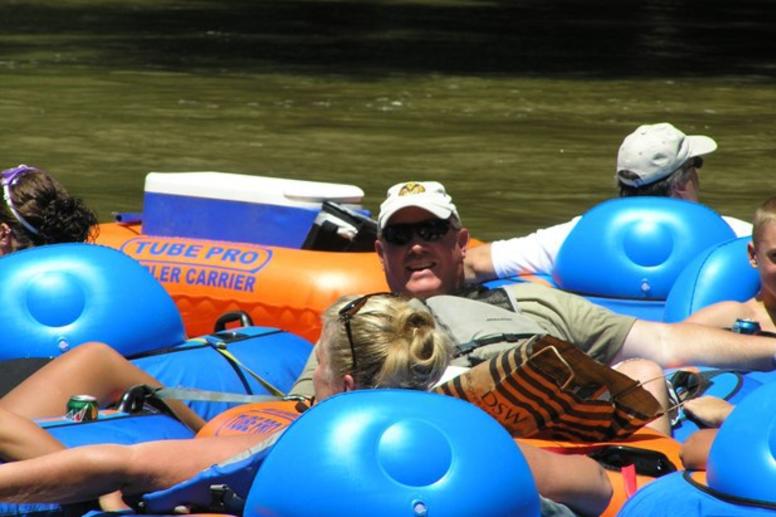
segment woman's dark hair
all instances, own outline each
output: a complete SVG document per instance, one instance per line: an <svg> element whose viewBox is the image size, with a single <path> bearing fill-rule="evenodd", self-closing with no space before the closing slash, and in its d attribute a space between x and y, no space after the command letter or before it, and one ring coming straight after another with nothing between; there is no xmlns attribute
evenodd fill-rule
<svg viewBox="0 0 776 517"><path fill-rule="evenodd" d="M18 250L39 245L70 242L85 242L95 240L98 231L96 214L88 208L81 199L71 196L62 185L45 171L35 167L28 167L8 185L8 198L0 211L0 223L6 223L10 228L14 238L13 249Z"/></svg>

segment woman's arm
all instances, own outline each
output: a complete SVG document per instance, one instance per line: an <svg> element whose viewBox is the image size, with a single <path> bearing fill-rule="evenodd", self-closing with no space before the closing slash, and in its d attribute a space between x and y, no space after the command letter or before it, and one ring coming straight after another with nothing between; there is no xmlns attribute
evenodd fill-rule
<svg viewBox="0 0 776 517"><path fill-rule="evenodd" d="M563 455L550 452L517 442L533 474L539 493L552 500L566 505L573 510L584 515L599 515L608 505L612 495L612 486L603 468L595 461L583 455Z"/></svg>
<svg viewBox="0 0 776 517"><path fill-rule="evenodd" d="M203 469L227 459L254 445L261 437L246 434L225 437L147 442L131 446L111 445L93 445L64 450L32 459L0 465L0 501L13 502L54 502L67 503L89 500L117 490L129 495L138 494L169 487L191 477Z"/></svg>

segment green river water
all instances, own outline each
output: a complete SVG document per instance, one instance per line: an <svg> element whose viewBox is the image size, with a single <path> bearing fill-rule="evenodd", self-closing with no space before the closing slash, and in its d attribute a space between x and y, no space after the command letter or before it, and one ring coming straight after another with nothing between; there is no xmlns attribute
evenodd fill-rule
<svg viewBox="0 0 776 517"><path fill-rule="evenodd" d="M478 238L493 239L564 221L612 194L615 156L621 139L643 122L671 121L686 132L712 135L720 145L700 173L704 202L724 213L748 219L758 203L774 192L773 165L776 147L776 12L766 0L720 1L480 1L174 0L0 1L0 163L4 168L23 162L46 167L108 220L112 211L141 209L144 174L150 171L215 170L359 184L366 192L365 206L375 210L388 185L406 179L442 180L456 199L464 221Z"/></svg>

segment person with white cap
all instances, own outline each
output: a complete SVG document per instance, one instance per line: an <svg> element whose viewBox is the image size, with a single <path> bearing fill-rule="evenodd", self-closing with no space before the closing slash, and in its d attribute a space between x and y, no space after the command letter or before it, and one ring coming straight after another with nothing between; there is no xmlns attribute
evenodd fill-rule
<svg viewBox="0 0 776 517"><path fill-rule="evenodd" d="M75 505L61 507L62 514L80 514L96 506L90 499L110 493L119 500L102 501L110 509L122 504L121 495L134 496L158 490L164 490L183 482L212 465L226 465L236 454L243 458L250 447L267 447L267 435L247 432L238 434L145 442L132 445L98 444L62 450L40 451L21 460L0 465L0 501L22 503L60 502ZM450 339L426 308L412 300L385 293L372 293L362 296L343 296L324 312L322 335L314 350L315 366L311 379L312 394L319 401L347 391L385 388L427 390L439 379L449 359ZM612 486L603 469L589 457L559 455L521 443L520 449L534 474L536 485L548 499L541 499L542 516L599 515L607 506L612 494ZM202 505L204 500L186 484L176 497ZM0 505L1 515L21 515L36 508L27 506L13 507ZM444 206L432 204L440 197L430 191L429 207L442 213ZM244 498L250 485L239 487L232 483L237 496ZM351 423L360 424L363 418L354 407ZM0 420L5 424L7 419L0 410ZM275 430L277 436L284 431L282 427ZM31 431L40 430L28 422ZM350 464L357 466L358 462L352 459Z"/></svg>
<svg viewBox="0 0 776 517"><path fill-rule="evenodd" d="M698 203L700 191L698 170L704 165L703 157L715 151L718 145L711 137L700 135L687 135L668 122L649 125L642 125L624 139L619 149L615 175L620 197L641 196L653 196L670 197ZM523 273L534 274L551 274L557 254L566 238L582 217L578 215L570 221L536 231L526 236L496 241L471 249L465 261L467 279L481 281L511 276ZM737 218L722 216L738 237L751 235L751 224Z"/></svg>
<svg viewBox="0 0 776 517"><path fill-rule="evenodd" d="M381 205L378 217L378 239L375 245L382 262L389 285L403 285L402 291L410 292L413 296L425 298L437 294L445 294L463 287L459 280L463 278L463 251L469 239L468 229L462 228L457 209L441 184L433 181L403 183L395 185L388 190L386 199ZM405 263L397 264L382 258L393 250L408 245L416 238L422 240L425 245L419 253L413 253ZM423 220L414 220L419 213ZM423 214L434 216L423 218Z"/></svg>
<svg viewBox="0 0 776 517"><path fill-rule="evenodd" d="M619 370L633 378L650 379L662 377L662 368L695 365L729 368L771 370L776 366L776 342L765 338L743 336L709 327L687 323L666 324L642 320L614 313L575 295L534 283L521 283L490 289L481 286L466 287L463 264L468 252L469 235L451 198L439 182L404 182L391 187L378 215L378 237L375 246L390 288L394 293L415 297L431 304L436 318L442 313L436 308L448 306L442 326L472 329L463 344L457 365L466 366L489 359L489 355L518 344L508 336L544 333L569 342L599 362L609 365L641 363L638 371ZM315 362L313 356L292 390L295 395L310 395ZM655 389L646 386L666 408L665 391L658 382ZM504 310L495 315L482 308L490 304ZM476 303L459 310L461 297ZM653 366L656 372L647 374L640 367ZM643 358L647 361L624 361Z"/></svg>

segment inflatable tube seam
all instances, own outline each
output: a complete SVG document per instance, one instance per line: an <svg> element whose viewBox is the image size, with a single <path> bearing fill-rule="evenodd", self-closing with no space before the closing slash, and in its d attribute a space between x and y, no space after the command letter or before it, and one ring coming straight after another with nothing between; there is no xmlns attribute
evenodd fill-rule
<svg viewBox="0 0 776 517"><path fill-rule="evenodd" d="M685 471L682 476L695 488L713 497L718 500L729 503L738 505L776 510L776 502L765 501L726 494L701 483L692 478L692 471Z"/></svg>

